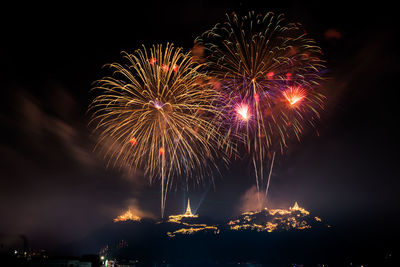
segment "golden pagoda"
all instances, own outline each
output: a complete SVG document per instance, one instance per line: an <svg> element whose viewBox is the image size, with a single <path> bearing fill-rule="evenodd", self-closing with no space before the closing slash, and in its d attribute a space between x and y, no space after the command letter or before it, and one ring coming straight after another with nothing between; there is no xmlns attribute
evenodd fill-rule
<svg viewBox="0 0 400 267"><path fill-rule="evenodd" d="M197 215L192 213L191 210L190 204L190 200L188 199L187 207L186 208L186 212L183 214L174 215L170 215L168 218L168 222L181 223L182 218L190 217L194 217L196 218L199 216Z"/></svg>
<svg viewBox="0 0 400 267"><path fill-rule="evenodd" d="M190 202L189 197L188 200L186 211L184 214L185 217L192 217L194 216L191 211Z"/></svg>

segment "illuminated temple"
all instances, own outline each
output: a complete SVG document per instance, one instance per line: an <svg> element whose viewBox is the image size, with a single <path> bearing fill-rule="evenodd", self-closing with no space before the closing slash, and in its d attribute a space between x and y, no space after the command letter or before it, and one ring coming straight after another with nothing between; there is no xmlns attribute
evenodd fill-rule
<svg viewBox="0 0 400 267"><path fill-rule="evenodd" d="M260 211L255 211L245 212L234 219L222 224L216 224L205 218L201 217L197 214L193 214L190 204L190 200L188 198L186 209L183 214L171 215L165 220L156 222L156 224L169 224L166 234L171 238L180 235L191 235L197 233L204 233L219 234L225 231L246 231L248 230L260 232L269 232L295 230L301 230L310 229L315 226L319 227L322 226L330 228L331 226L323 222L321 218L311 216L310 212L299 206L296 201L293 206L286 209L270 209L266 208ZM128 211L115 218L114 222L132 221L141 222L141 218L133 213L130 209Z"/></svg>
<svg viewBox="0 0 400 267"><path fill-rule="evenodd" d="M178 234L192 234L198 232L205 231L209 231L211 230L214 234L218 234L219 233L219 229L218 227L213 225L212 226L206 225L208 224L194 222L194 219L198 218L198 215L192 213L190 205L190 200L188 199L186 210L184 214L173 215L169 216L168 221L166 222L172 223L179 224L180 228L176 230L171 232L167 232L168 237L174 237Z"/></svg>
<svg viewBox="0 0 400 267"><path fill-rule="evenodd" d="M259 212L244 212L238 219L229 221L228 225L231 230L252 230L269 232L291 230L296 229L298 230L311 229L313 224L323 222L319 217L311 217L309 211L299 206L297 202L293 206L288 209L265 209Z"/></svg>
<svg viewBox="0 0 400 267"><path fill-rule="evenodd" d="M197 215L192 214L190 204L190 200L188 199L187 207L186 208L186 212L184 214L172 215L169 216L167 221L169 222L176 223L182 223L182 219L185 218L196 218L199 216Z"/></svg>
<svg viewBox="0 0 400 267"><path fill-rule="evenodd" d="M218 221L208 217L197 214L196 209L192 209L190 200L185 200L186 205L182 208L180 213L163 218L139 218L134 210L129 210L114 219L113 227L108 228L104 235L107 240L107 245L98 253L105 258L130 255L137 257L142 253L146 256L154 250L159 249L158 243L168 244L165 249L171 255L179 256L183 255L191 260L193 256L201 258L203 251L208 250L210 254L219 251L220 247L227 247L227 251L231 251L247 253L262 253L258 244L265 244L268 251L276 245L276 251L279 252L281 247L287 243L296 242L289 247L298 248L298 244L314 244L314 240L320 244L324 244L326 236L335 236L335 231L330 230L331 226L326 223L324 219L316 216L295 202L292 206L273 209L269 208L256 211L248 211L225 220ZM147 250L147 244L156 244L152 250ZM213 245L202 246L203 242L214 241L207 243ZM145 249L142 244L146 244Z"/></svg>
<svg viewBox="0 0 400 267"><path fill-rule="evenodd" d="M114 219L113 220L114 222L131 221L140 221L141 219L140 217L132 213L130 209L128 211L118 216Z"/></svg>
<svg viewBox="0 0 400 267"><path fill-rule="evenodd" d="M192 217L194 216L191 211L190 202L189 197L188 200L186 211L184 215L186 217Z"/></svg>

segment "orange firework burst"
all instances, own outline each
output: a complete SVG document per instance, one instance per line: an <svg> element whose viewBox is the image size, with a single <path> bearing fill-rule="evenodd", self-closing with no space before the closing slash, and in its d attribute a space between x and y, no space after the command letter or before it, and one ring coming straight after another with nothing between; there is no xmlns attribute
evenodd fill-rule
<svg viewBox="0 0 400 267"><path fill-rule="evenodd" d="M306 91L297 86L292 86L294 87L288 87L284 92L283 90L283 95L291 106L293 106L297 103L298 105L306 96Z"/></svg>

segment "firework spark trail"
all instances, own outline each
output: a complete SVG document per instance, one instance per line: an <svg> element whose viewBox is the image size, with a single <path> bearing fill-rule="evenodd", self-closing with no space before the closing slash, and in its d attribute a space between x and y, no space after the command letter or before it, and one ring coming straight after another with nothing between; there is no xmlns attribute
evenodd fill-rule
<svg viewBox="0 0 400 267"><path fill-rule="evenodd" d="M275 152L276 154L275 150L273 153L270 169L267 182L266 190L265 195L265 199L266 203L265 204L267 205L268 196L270 181L271 177L274 164L275 158Z"/></svg>
<svg viewBox="0 0 400 267"><path fill-rule="evenodd" d="M123 53L126 65L115 63L108 65L113 71L113 75L97 81L94 90L101 92L93 101L89 109L92 113L92 119L90 123L95 125L94 132L99 133L99 141L96 148L102 151L108 159L108 166L126 166L134 170L138 168L143 169L151 183L154 178L161 178L161 216L164 215L167 192L171 188L174 178L183 177L187 181L192 181L199 183L206 174L211 176L211 167L215 166L215 159L217 152L215 143L220 139L213 119L221 116L213 103L217 100L217 93L214 88L205 82L206 77L197 70L203 66L195 62L189 53L184 54L180 48L176 48L171 44L167 44L165 48L161 45L136 50L133 54ZM111 144L106 146L107 140L111 140Z"/></svg>
<svg viewBox="0 0 400 267"><path fill-rule="evenodd" d="M256 15L251 11L247 16L227 15L227 21L219 24L196 39L196 46L204 48L204 60L208 68L208 74L218 79L221 98L226 102L220 107L228 119L219 122L221 129L225 129L220 143L225 145L226 151L234 154L244 145L248 154L252 156L256 180L257 188L264 183L269 189L270 175L268 181L264 180L263 168L268 153L273 153L273 162L275 158L275 152L283 152L291 138L299 139L305 128L309 125L314 127L315 121L319 119L319 113L322 109L325 97L319 85L322 79L320 75L324 67L321 58L321 50L312 39L307 36L299 23L286 23L284 16L271 13L264 15Z"/></svg>

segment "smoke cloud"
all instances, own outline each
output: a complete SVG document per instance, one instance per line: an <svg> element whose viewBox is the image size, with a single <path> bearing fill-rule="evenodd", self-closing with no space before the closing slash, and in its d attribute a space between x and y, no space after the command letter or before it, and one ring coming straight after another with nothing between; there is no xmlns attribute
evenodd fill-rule
<svg viewBox="0 0 400 267"><path fill-rule="evenodd" d="M241 196L240 201L238 206L238 210L240 213L252 211L258 211L262 209L265 202L265 193L262 191L258 191L256 186L255 185L251 187Z"/></svg>
<svg viewBox="0 0 400 267"><path fill-rule="evenodd" d="M140 194L141 188L147 183L140 174L121 169L106 168L106 162L101 155L92 151L96 141L87 127L86 117L80 114L76 100L66 90L52 86L48 99L38 98L24 91L13 93L14 103L6 116L0 117L6 137L0 140L1 163L0 168L2 175L0 182L0 201L5 204L0 206L0 214L6 214L8 219L0 221L0 233L27 235L29 245L40 247L53 246L77 240L108 223L124 209L130 208L142 217L152 217L150 213L143 210L136 199Z"/></svg>

